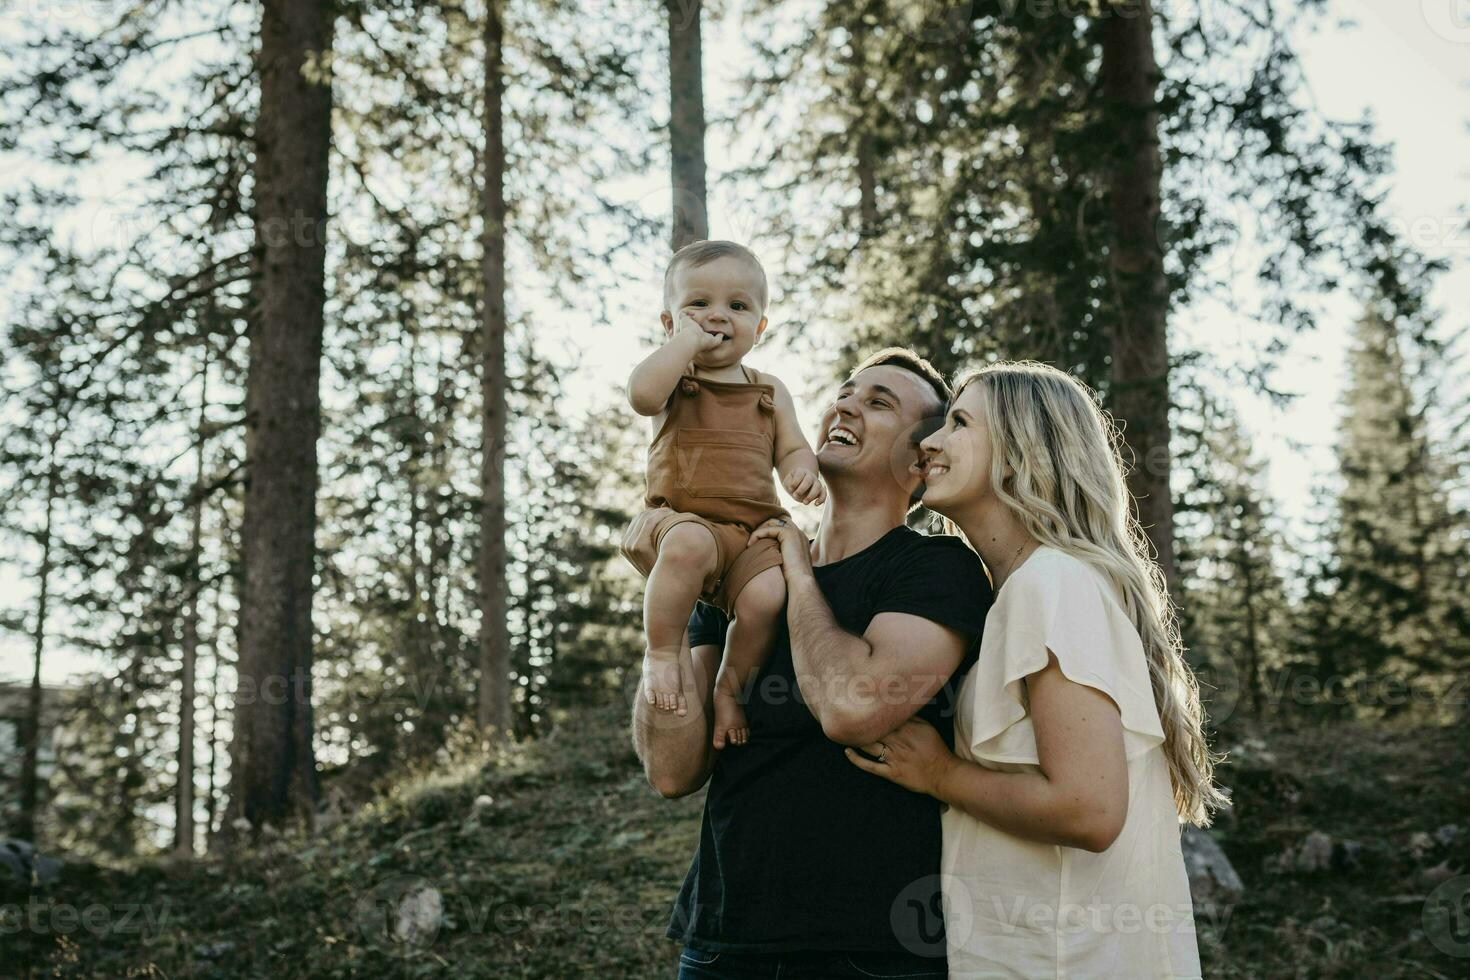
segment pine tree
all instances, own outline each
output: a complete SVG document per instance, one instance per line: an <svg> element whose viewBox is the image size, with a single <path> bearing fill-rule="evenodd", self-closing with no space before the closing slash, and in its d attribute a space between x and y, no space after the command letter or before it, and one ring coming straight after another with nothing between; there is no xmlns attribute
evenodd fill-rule
<svg viewBox="0 0 1470 980"><path fill-rule="evenodd" d="M255 167L257 84L244 5L221 0L191 8L189 25L144 10L95 32L62 32L27 49L2 87L7 120L26 117L25 135L58 167L127 154L146 164L136 188L156 226L119 214L112 253L66 256L71 272L38 263L36 333L5 336L53 352L78 392L67 418L78 441L65 452L66 515L52 598L55 642L91 648L107 661L76 721L73 770L58 775L58 807L78 848L131 854L187 832L189 684L210 703L200 818L216 829L223 783L234 776L222 753L234 652L252 625L241 613L244 342L266 295ZM449 2L415 7L360 2L342 7L332 66L343 124L331 157L332 212L344 229L326 245L332 304L325 333L320 576L312 667L328 716L313 737L334 774L360 763L364 782L434 752L475 711L478 403L480 262L474 132L483 116L479 13ZM505 100L507 262L518 288L505 297L510 344L503 373L510 419L558 402L558 392L538 389L526 312L532 287L572 295L606 259L587 225L600 220L622 232L625 212L600 213L596 190L608 163L588 148L628 149L609 135L622 120L645 118L615 23L588 25L575 4L539 0L507 7L506 78L519 97ZM615 637L625 610L617 583L576 591L581 573L599 583L593 538L606 544L610 516L570 531L565 516L547 508L526 540L558 549L555 567L580 614L608 632L585 647L579 628L550 619L543 591L536 638L540 683L573 691L600 691L599 671L578 667L579 652ZM578 445L530 453L513 425L506 483L525 487L533 466L549 468L559 487L593 479ZM54 223L40 219L3 225L7 247L55 258ZM183 112L149 72L158 51L190 69ZM71 203L36 186L31 197L58 212ZM516 577L533 568L522 552L507 558ZM206 425L198 415L203 380L209 382ZM594 321L601 296L591 294L585 308Z"/></svg>
<svg viewBox="0 0 1470 980"><path fill-rule="evenodd" d="M1110 283L1115 299L1104 319L1110 342L1109 408L1123 421L1122 437L1128 452L1128 486L1142 525L1173 594L1178 595L1171 486L1169 354L1167 332L1169 300L1162 244L1157 233L1160 212L1162 169L1156 96L1158 69L1154 52L1154 13L1150 1L1105 4L1099 26L1101 56L1099 79L1104 119L1115 140L1107 155L1106 186L1108 199Z"/></svg>
<svg viewBox="0 0 1470 980"><path fill-rule="evenodd" d="M1453 672L1464 667L1468 644L1464 627L1470 620L1463 588L1466 553L1462 521L1449 501L1442 462L1428 435L1433 401L1413 380L1432 370L1437 348L1422 346L1405 325L1374 304L1354 326L1338 448L1341 486L1333 535L1333 581L1342 668L1377 686L1397 679L1437 698L1448 690ZM1379 693L1377 706L1392 715L1405 711L1409 704Z"/></svg>
<svg viewBox="0 0 1470 980"><path fill-rule="evenodd" d="M484 164L482 222L483 282L481 294L483 339L482 386L483 410L480 580L482 591L479 725L484 730L505 734L510 729L510 646L507 626L505 454L507 434L506 277L506 166L503 125L505 91L503 14L498 0L489 0L485 31Z"/></svg>
<svg viewBox="0 0 1470 980"><path fill-rule="evenodd" d="M527 490L512 509L518 585L513 605L516 641L513 674L517 731L525 735L543 734L569 713L617 696L625 671L637 670L642 604L636 581L628 575L618 551L622 531L641 503L641 489L626 462L638 457L637 442L643 430L621 399L596 407L583 418L566 418L553 409L561 384L554 371L527 342L520 352L531 383L521 392L530 410L522 415L524 430L518 439L527 449L520 476Z"/></svg>
<svg viewBox="0 0 1470 980"><path fill-rule="evenodd" d="M15 430L6 431L0 446L0 462L16 473L39 475L39 479L17 480L6 488L6 499L12 502L0 528L16 537L31 537L40 554L35 571L36 599L29 636L32 652L31 677L25 716L18 732L18 745L23 755L19 775L19 807L10 832L22 840L37 841L41 793L38 765L42 708L42 673L49 629L56 557L57 519L61 465L59 420L53 419L53 429L38 442L24 441ZM28 490L39 498L40 520L32 531L20 522L16 503L26 498ZM58 406L65 412L66 402L64 393Z"/></svg>
<svg viewBox="0 0 1470 980"><path fill-rule="evenodd" d="M1287 646L1291 607L1279 561L1286 556L1286 540L1266 490L1267 466L1254 449L1234 410L1200 386L1180 386L1189 403L1178 429L1184 490L1180 495L1181 630L1194 662L1206 673L1219 676L1221 692L1205 691L1206 700L1240 699L1239 709L1259 719L1291 658ZM1220 710L1236 709L1235 703L1221 703Z"/></svg>
<svg viewBox="0 0 1470 980"><path fill-rule="evenodd" d="M279 825L294 812L311 814L319 797L313 739L311 598L314 578L320 362L322 353L328 166L331 141L333 3L327 0L298 3L268 0L263 9L259 63L261 100L257 124L256 233L261 255L260 303L251 318L250 363L246 394L248 475L243 527L244 575L241 642L231 758L230 812L257 832L266 823Z"/></svg>
<svg viewBox="0 0 1470 980"><path fill-rule="evenodd" d="M26 325L44 335L77 393L67 426L85 475L66 484L91 495L89 507L68 521L73 536L84 529L86 546L65 550L61 575L88 587L70 590L57 609L66 645L88 648L110 661L92 691L106 693L98 704L79 698L73 721L91 735L70 751L99 764L81 774L58 773L58 800L88 800L89 820L68 827L68 838L94 827L109 849L130 852L136 841L157 842L156 807L138 796L142 786L156 803L161 783L138 777L187 752L180 739L187 715L185 659L191 625L181 611L212 585L230 527L208 528L196 548L189 531L193 506L238 493L241 461L238 420L243 344L239 343L252 272L248 227L250 61L243 19L231 16L237 3L221 0L170 11L156 6L74 29L74 21L38 18L18 24L31 40L0 82L6 117L25 118L6 147L65 168L98 168L123 158L142 163L144 175L127 189L139 209L48 193L39 178L17 196L5 244L43 286L24 301L35 309ZM205 432L176 407L197 402L186 390L198 382L200 360L207 360L225 420L211 419ZM219 468L184 482L175 478L174 464L212 439ZM85 207L94 241L80 248L56 233L67 211ZM137 596L156 606L158 621L145 644L126 639L122 628L139 617ZM141 813L136 831L106 831L111 814ZM192 795L184 774L174 780L174 796ZM139 592L124 596L116 582L129 575ZM116 780L109 759L129 758ZM142 458L170 460L162 469L141 465ZM201 620L193 616L193 644L204 634ZM28 337L11 326L10 337L26 345ZM216 681L222 651L213 643ZM144 545L143 526L158 545Z"/></svg>
<svg viewBox="0 0 1470 980"><path fill-rule="evenodd" d="M1040 358L1081 375L1122 422L1135 458L1134 488L1166 568L1170 551L1168 373L1187 350L1169 350L1168 315L1193 296L1211 292L1240 307L1235 274L1212 261L1243 238L1253 237L1265 257L1254 276L1262 303L1244 312L1285 331L1311 327L1318 313L1301 298L1339 285L1345 268L1404 316L1417 313L1437 265L1403 250L1379 204L1379 183L1388 161L1366 126L1325 121L1308 105L1301 66L1287 39L1317 5L1287 11L1265 0L1242 0L1223 9L1190 4L1158 23L1137 5L1108 3L1075 18L1023 4L979 2L918 32L911 25L915 7L874 2L877 6L821 4L798 40L769 49L773 70L752 80L748 118L766 131L776 128L788 101L802 108L760 170L781 241L797 263L796 279L820 285L793 294L797 322L832 323L847 340L843 365L865 350L888 343L914 344L945 371L996 356ZM869 131L881 142L876 171L880 235L853 250L862 186L850 162ZM847 104L858 64L883 111L862 119ZM865 56L859 61L849 43L860 25ZM1328 242L1319 232L1327 225L1348 230ZM1151 65L1154 29L1163 63Z"/></svg>
<svg viewBox="0 0 1470 980"><path fill-rule="evenodd" d="M617 146L601 122L647 114L633 96L618 22L590 24L573 3L502 3L502 131L507 156L502 174L505 275L501 313L505 350L486 371L483 141L463 137L486 131L485 7L446 3L418 9L384 7L343 23L335 61L342 75L340 165L354 232L333 268L332 294L347 297L329 340L323 503L322 737L328 779L349 796L465 737L478 721L479 677L518 679L526 644L518 611L484 614L477 579L502 574L508 595L522 596L527 568L518 542L542 535L526 494L551 492L528 472L541 456L531 420L558 411L561 395L536 360L527 310L542 293L593 301L584 287L590 268L607 260L589 248L601 173L593 147ZM482 546L484 424L482 380L497 380L505 403L502 476L506 502L503 559ZM508 624L504 670L483 670L480 642ZM519 683L507 691L509 728L523 729ZM543 451L577 456L578 446L557 442ZM336 388L351 388L352 398L329 397ZM614 210L611 231L628 219ZM585 304L589 325L597 307Z"/></svg>
<svg viewBox="0 0 1470 980"><path fill-rule="evenodd" d="M701 28L703 0L664 0L668 27L669 131L673 217L671 236L672 250L676 251L691 242L709 238L705 158L705 114L703 94Z"/></svg>

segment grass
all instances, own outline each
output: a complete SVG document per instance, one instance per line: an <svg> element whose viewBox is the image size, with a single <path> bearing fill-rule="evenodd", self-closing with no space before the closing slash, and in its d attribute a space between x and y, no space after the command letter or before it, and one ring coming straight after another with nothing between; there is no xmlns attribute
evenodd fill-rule
<svg viewBox="0 0 1470 980"><path fill-rule="evenodd" d="M498 757L422 777L314 839L282 839L229 860L204 859L185 868L152 861L124 869L72 864L48 891L34 894L0 890L0 971L23 977L411 977L504 978L673 976L678 948L662 934L698 836L702 796L662 801L646 786L627 739L625 708L591 713L541 742L512 748ZM1470 977L1470 960L1439 949L1422 931L1430 868L1446 860L1453 869L1470 872L1470 793L1463 778L1470 756L1463 730L1390 732L1341 725L1328 730L1272 731L1237 747L1224 777L1237 799L1233 819L1215 831L1246 882L1246 896L1235 908L1199 926L1207 976L1233 978ZM443 925L406 943L393 937L394 900L428 886L442 895ZM1280 860L1315 829L1338 841L1339 867L1306 872ZM1411 842L1446 825L1459 825L1459 837L1415 850Z"/></svg>

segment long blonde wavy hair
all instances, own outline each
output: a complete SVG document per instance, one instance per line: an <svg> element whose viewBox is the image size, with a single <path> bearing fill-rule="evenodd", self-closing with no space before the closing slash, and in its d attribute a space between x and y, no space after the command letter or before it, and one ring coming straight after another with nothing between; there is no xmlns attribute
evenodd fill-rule
<svg viewBox="0 0 1470 980"><path fill-rule="evenodd" d="M1181 819L1202 827L1210 823L1212 811L1226 802L1212 780L1216 761L1206 742L1197 679L1183 657L1183 645L1163 573L1134 514L1126 484L1120 432L1087 386L1063 371L1035 362L1000 362L966 374L955 386L955 399L972 384L980 384L993 447L991 482L995 493L1039 543L1067 553L1092 566L1118 589L1124 608L1143 641L1161 725L1176 809Z"/></svg>

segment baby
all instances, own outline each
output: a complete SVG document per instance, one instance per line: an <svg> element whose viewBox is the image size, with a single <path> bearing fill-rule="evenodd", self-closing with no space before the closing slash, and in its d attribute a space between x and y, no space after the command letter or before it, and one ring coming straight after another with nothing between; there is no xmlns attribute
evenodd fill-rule
<svg viewBox="0 0 1470 980"><path fill-rule="evenodd" d="M662 320L667 341L634 369L627 388L632 409L651 418L652 442L648 453L646 510L632 521L624 540L623 554L648 580L643 604L647 645L643 681L649 702L659 710L686 713L679 657L686 628L696 600L702 597L733 617L714 689L714 748L747 742L750 730L738 696L769 654L786 598L779 548L773 539L748 547L749 535L767 519L791 519L778 502L772 467L796 500L817 505L825 500L814 453L800 429L790 393L778 379L745 366L743 359L766 329L767 281L757 258L744 246L724 241L698 241L677 251L665 273Z"/></svg>

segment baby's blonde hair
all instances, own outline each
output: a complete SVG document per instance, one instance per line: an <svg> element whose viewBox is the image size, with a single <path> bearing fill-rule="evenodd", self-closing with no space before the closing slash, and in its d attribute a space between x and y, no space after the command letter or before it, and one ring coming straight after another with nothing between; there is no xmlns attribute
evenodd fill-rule
<svg viewBox="0 0 1470 980"><path fill-rule="evenodd" d="M699 267L723 257L737 257L749 262L757 273L758 283L758 300L762 313L766 308L769 300L767 279L762 265L750 249L737 243L723 240L700 240L686 245L675 253L665 271L663 287L663 303L665 312L672 312L673 300L671 294L674 273L681 267Z"/></svg>
<svg viewBox="0 0 1470 980"><path fill-rule="evenodd" d="M972 384L979 384L994 449L991 479L997 497L1018 517L1032 538L1090 564L1118 589L1125 610L1142 639L1165 740L1163 747L1171 778L1176 809L1181 819L1205 827L1225 798L1212 782L1215 759L1206 743L1197 679L1183 657L1183 646L1162 570L1153 559L1150 545L1131 508L1118 429L1083 382L1051 366L1033 362L1001 362L969 373L954 386L956 399Z"/></svg>

